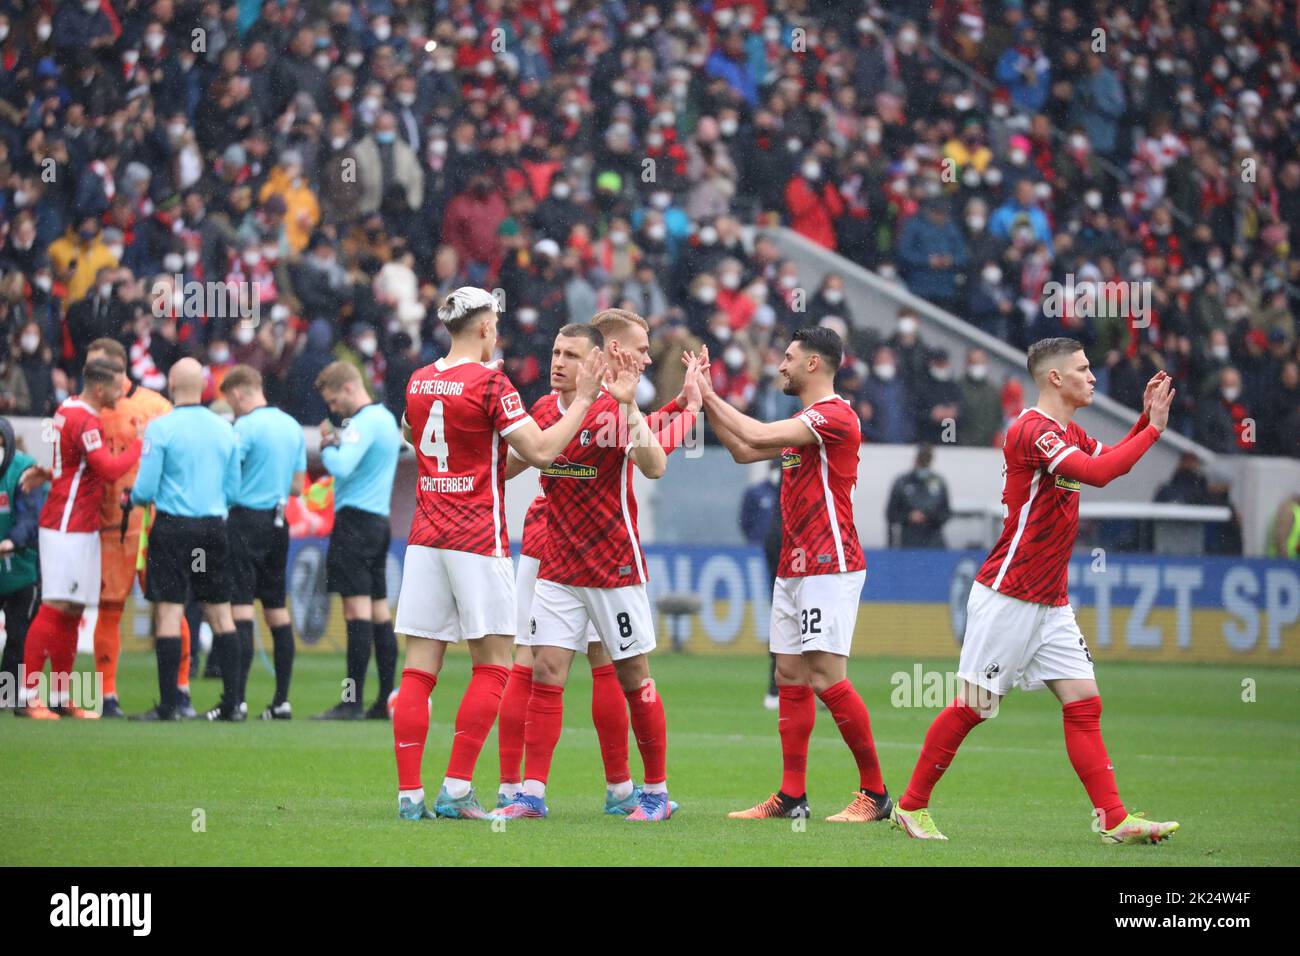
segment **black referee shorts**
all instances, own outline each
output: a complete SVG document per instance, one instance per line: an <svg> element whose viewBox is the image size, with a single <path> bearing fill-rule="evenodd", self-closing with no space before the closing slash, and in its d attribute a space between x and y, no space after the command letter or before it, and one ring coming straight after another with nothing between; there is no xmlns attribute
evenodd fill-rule
<svg viewBox="0 0 1300 956"><path fill-rule="evenodd" d="M289 531L281 509L258 510L235 506L231 508L228 523L232 585L232 603L239 605L252 605L255 599L261 602L263 609L285 608Z"/></svg>
<svg viewBox="0 0 1300 956"><path fill-rule="evenodd" d="M149 532L146 583L146 598L152 602L186 604L191 593L196 601L206 603L225 603L231 599L231 584L226 519L219 517L186 517L172 515L159 511Z"/></svg>
<svg viewBox="0 0 1300 956"><path fill-rule="evenodd" d="M336 512L327 557L327 590L345 597L366 596L377 600L386 598L386 567L391 535L388 517L345 506Z"/></svg>

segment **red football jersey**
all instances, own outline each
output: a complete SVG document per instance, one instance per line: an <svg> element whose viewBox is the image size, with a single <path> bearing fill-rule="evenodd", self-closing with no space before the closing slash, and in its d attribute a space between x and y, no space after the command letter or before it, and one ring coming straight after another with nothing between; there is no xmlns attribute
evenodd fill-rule
<svg viewBox="0 0 1300 956"><path fill-rule="evenodd" d="M1055 469L1067 455L1080 452L1095 457L1104 447L1073 421L1066 427L1032 406L1024 410L1008 430L1004 444L1003 491L1004 529L975 579L996 591L1027 602L1058 606L1068 603L1068 562L1077 534L1081 483L1054 475Z"/></svg>
<svg viewBox="0 0 1300 956"><path fill-rule="evenodd" d="M523 555L540 559L545 549L546 531L546 497L543 490L530 505L525 515L521 549ZM683 415L691 415L685 422L678 425L668 441L660 437L661 445L669 456L677 446L670 438L681 438L689 429L694 420L694 416L679 407L674 399L657 412L647 416L647 422L652 431L672 423L674 414L681 411ZM530 412L541 429L548 428L560 419L563 413L558 405L559 393L553 392L537 400ZM636 466L628 459L629 481L631 480L631 470Z"/></svg>
<svg viewBox="0 0 1300 956"><path fill-rule="evenodd" d="M865 561L853 519L853 499L857 478L861 438L859 418L846 401L833 395L814 403L794 416L804 422L818 439L814 444L784 448L781 455L782 477L780 497L783 534L777 575L791 577L865 570Z"/></svg>
<svg viewBox="0 0 1300 956"><path fill-rule="evenodd" d="M408 540L409 544L495 556L509 556L504 489L507 447L504 436L531 420L516 389L502 372L468 360L447 365L441 360L415 371L407 385L405 417L416 443L418 469L416 504Z"/></svg>
<svg viewBox="0 0 1300 956"><path fill-rule="evenodd" d="M98 412L79 398L69 398L62 403L51 420L48 438L52 442L51 489L40 515L39 527L67 532L88 532L101 530L99 514L105 487L127 472L140 459L141 441L135 438L117 457L111 454L106 444Z"/></svg>
<svg viewBox="0 0 1300 956"><path fill-rule="evenodd" d="M580 432L539 478L547 502L545 539L538 578L581 587L611 588L643 584L648 578L637 529L637 508L633 490L627 431L617 401L603 391L586 416ZM562 415L557 396L540 398L539 404L551 398Z"/></svg>

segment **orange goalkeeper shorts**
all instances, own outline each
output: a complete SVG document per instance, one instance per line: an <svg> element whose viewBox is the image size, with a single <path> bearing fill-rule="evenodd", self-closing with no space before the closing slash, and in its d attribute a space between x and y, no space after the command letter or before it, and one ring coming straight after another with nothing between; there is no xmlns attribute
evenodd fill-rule
<svg viewBox="0 0 1300 956"><path fill-rule="evenodd" d="M123 605L131 593L136 571L139 542L139 533L128 533L123 540L117 529L101 530L101 580L100 603Z"/></svg>

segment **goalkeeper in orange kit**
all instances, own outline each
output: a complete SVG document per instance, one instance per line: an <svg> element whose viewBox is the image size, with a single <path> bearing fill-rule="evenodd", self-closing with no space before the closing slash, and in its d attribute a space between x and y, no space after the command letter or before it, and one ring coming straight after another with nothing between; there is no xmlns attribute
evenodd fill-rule
<svg viewBox="0 0 1300 956"><path fill-rule="evenodd" d="M142 589L144 582L144 565L141 559L146 546L142 529L146 516L144 510L124 510L120 503L135 481L138 470L137 464L112 485L106 486L101 511L101 582L99 606L94 635L94 651L97 671L104 679L103 718L124 716L117 694L116 674L121 645L120 625L126 599L131 593L138 565ZM114 408L101 410L100 416L104 438L111 453L115 454L135 437L137 421L140 427L172 410L172 406L160 393L132 382L126 374L127 360L125 349L114 339L102 338L91 342L86 358L103 360L122 368L122 396ZM190 634L182 619L182 657L178 682L181 692L180 711L188 716L194 716L188 685Z"/></svg>

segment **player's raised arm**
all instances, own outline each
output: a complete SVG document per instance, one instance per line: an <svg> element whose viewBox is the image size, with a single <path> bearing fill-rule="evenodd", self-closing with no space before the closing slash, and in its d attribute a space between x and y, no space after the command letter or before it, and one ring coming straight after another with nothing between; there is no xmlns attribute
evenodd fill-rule
<svg viewBox="0 0 1300 956"><path fill-rule="evenodd" d="M594 348L583 361L577 376L577 394L559 421L543 431L530 418L505 436L510 447L526 464L539 468L547 468L576 435L598 394L607 369L604 356Z"/></svg>
<svg viewBox="0 0 1300 956"><path fill-rule="evenodd" d="M697 387L701 394L703 408L714 432L736 462L744 464L773 459L779 455L779 449L758 449L744 442L722 417L710 412L709 401L710 396L716 397L711 384L707 347L704 345L698 358L691 353L684 354L683 361L688 364L688 377L692 374L689 370L692 362L696 364L694 373Z"/></svg>
<svg viewBox="0 0 1300 956"><path fill-rule="evenodd" d="M1151 401L1150 422L1143 429L1120 444L1094 457L1089 457L1073 448L1066 448L1048 464L1048 472L1095 487L1104 487L1116 478L1128 473L1145 452L1153 446L1167 425L1169 412L1175 391L1172 386L1172 379L1167 378L1157 386Z"/></svg>
<svg viewBox="0 0 1300 956"><path fill-rule="evenodd" d="M641 370L630 352L617 352L612 357L613 368L606 379L606 386L611 396L619 402L626 421L629 456L639 470L648 478L657 479L665 473L667 464L667 455L636 404L635 393Z"/></svg>

